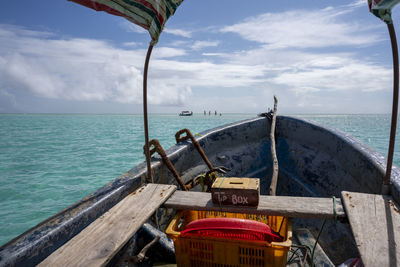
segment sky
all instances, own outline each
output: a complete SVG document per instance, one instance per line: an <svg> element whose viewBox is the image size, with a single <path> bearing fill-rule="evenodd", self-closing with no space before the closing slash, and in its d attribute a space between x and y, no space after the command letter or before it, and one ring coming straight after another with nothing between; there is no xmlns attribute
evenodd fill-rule
<svg viewBox="0 0 400 267"><path fill-rule="evenodd" d="M304 0L300 1L292 0L269 1L261 0L242 1L234 0L185 0L168 22L151 56L148 78L149 113L179 113L182 109L201 113L209 110L221 113L261 113L273 106L273 94L278 97L278 113L291 114L324 113L390 113L392 97L392 63L390 42L386 25L368 11L367 0ZM123 18L96 11L69 1L59 0L3 0L0 12L0 113L142 113L142 97L143 67L147 49L151 38L148 32ZM398 26L400 9L396 6L393 11L394 26Z"/></svg>

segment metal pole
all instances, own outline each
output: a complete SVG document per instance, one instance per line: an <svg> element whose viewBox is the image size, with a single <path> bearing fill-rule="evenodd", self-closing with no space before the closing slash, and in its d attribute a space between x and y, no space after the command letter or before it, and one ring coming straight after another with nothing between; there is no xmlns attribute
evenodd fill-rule
<svg viewBox="0 0 400 267"><path fill-rule="evenodd" d="M150 157L149 144L148 120L147 101L147 81L148 67L151 54L153 47L153 43L150 43L147 53L144 67L143 84L143 105L144 121L145 143L145 152L147 167L147 175L149 179L154 184L154 180L151 171Z"/></svg>
<svg viewBox="0 0 400 267"><path fill-rule="evenodd" d="M393 59L393 94L392 115L390 136L390 140L388 152L388 157L387 164L386 173L384 181L384 186L388 187L390 184L390 179L393 159L395 140L398 110L399 83L399 68L398 49L395 31L392 23L387 24L390 36L392 49Z"/></svg>

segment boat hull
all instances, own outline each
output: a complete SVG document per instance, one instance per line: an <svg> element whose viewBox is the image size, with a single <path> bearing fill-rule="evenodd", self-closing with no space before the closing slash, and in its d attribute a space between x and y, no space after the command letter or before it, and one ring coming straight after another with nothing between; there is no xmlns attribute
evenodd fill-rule
<svg viewBox="0 0 400 267"><path fill-rule="evenodd" d="M322 127L301 119L291 117L277 116L276 143L279 166L278 195L330 197L335 196L339 198L342 190L370 193L379 193L381 182L384 177L386 162L383 156L367 147L352 137L339 131ZM37 264L130 193L144 183L149 182L146 177L146 164L142 163L80 201L50 218L4 245L0 249L0 266L20 265L29 266ZM255 177L260 178L261 193L266 195L272 173L272 164L269 139L270 123L267 118L260 117L223 126L201 133L198 140L213 166L224 166L230 169L226 176L237 177ZM321 244L330 256L339 262L357 252L352 240L351 232L347 224L328 222L321 237ZM166 151L169 158L185 182L208 170L200 155L191 143L187 141L176 145ZM152 160L152 167L156 183L176 184L175 179L163 163L160 157L156 156ZM316 220L300 220L294 220L294 227L307 227L316 233L323 222ZM400 171L395 165L392 171L393 198L399 203L399 187ZM160 224L165 227L169 219L160 212Z"/></svg>

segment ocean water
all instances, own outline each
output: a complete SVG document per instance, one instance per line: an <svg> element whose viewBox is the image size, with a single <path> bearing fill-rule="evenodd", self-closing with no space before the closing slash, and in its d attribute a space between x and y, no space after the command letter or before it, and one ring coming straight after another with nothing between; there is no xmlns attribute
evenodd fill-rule
<svg viewBox="0 0 400 267"><path fill-rule="evenodd" d="M144 160L143 151L144 140L142 115L76 115L2 114L0 121L0 246L50 216L72 204L120 175ZM297 115L301 117L331 127L337 128L352 135L379 152L386 156L388 144L390 123L390 115ZM224 114L220 116L196 114L190 117L180 117L175 114L165 115L151 114L149 118L150 130L150 139L157 138L166 150L175 143L174 134L180 129L189 128L193 134L228 123L257 116L253 114ZM395 164L399 165L400 148L397 144L395 151Z"/></svg>

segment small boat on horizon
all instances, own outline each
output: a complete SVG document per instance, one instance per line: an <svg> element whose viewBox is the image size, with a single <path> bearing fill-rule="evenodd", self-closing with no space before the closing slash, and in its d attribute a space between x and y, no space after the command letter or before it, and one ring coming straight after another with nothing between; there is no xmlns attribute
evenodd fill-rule
<svg viewBox="0 0 400 267"><path fill-rule="evenodd" d="M183 111L178 115L181 116L192 116L193 114L193 112L191 111Z"/></svg>

